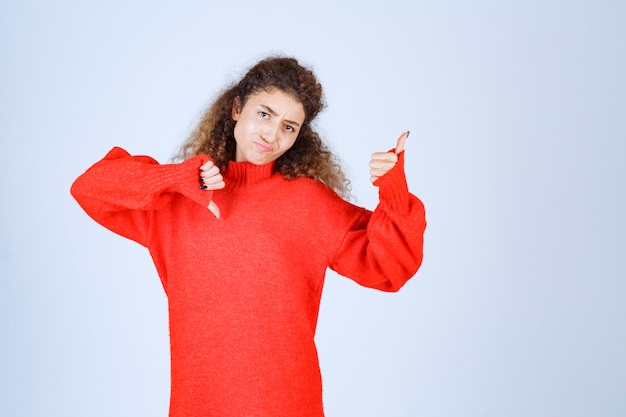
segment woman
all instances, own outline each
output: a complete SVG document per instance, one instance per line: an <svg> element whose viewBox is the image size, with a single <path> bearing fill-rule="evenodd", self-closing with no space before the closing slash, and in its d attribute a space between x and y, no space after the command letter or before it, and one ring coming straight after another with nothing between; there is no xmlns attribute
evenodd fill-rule
<svg viewBox="0 0 626 417"><path fill-rule="evenodd" d="M350 186L334 157L323 144L311 124L323 106L322 90L313 73L291 58L271 57L256 63L238 83L225 90L209 108L188 141L182 146L179 156L182 162L162 165L148 156L133 156L116 147L75 181L70 191L87 213L103 226L148 248L168 298L171 346L171 416L298 416L323 417L321 377L314 338L325 272L328 267L366 287L395 292L420 268L425 220L423 203L408 192L403 166L405 133L400 136L395 151L375 153L370 164L371 179L379 189L380 202L374 213L345 201Z"/></svg>

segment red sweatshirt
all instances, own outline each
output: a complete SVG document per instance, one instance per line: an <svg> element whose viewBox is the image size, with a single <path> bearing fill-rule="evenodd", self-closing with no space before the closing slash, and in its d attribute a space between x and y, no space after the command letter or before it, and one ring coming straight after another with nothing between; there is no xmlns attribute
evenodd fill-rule
<svg viewBox="0 0 626 417"><path fill-rule="evenodd" d="M380 203L374 212L349 204L324 185L306 177L289 181L273 171L273 164L258 166L245 162L231 162L224 175L226 188L213 192L199 189L199 167L208 160L208 156L197 156L179 164L160 164L150 157L130 155L122 148L115 148L74 182L70 191L86 212L103 226L148 248L168 298L171 351L170 417L323 417L321 377L314 338L325 272L329 268L365 286L385 291L397 291L421 265L425 216L423 204L407 191L403 153L395 167L378 180ZM220 207L221 219L217 219L207 208L211 199Z"/></svg>

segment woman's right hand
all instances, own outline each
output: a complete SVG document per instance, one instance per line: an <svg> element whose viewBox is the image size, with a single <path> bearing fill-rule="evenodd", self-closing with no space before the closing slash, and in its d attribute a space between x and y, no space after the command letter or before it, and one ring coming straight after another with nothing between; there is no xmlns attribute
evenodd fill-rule
<svg viewBox="0 0 626 417"><path fill-rule="evenodd" d="M204 190L216 190L225 188L225 183L219 169L212 161L209 161L200 167L200 180L202 184L200 188ZM220 211L218 206L211 200L207 208L214 214L217 219L220 219Z"/></svg>
<svg viewBox="0 0 626 417"><path fill-rule="evenodd" d="M201 188L205 190L213 190L222 189L226 186L223 178L218 167L214 165L213 161L209 161L200 167L200 179L202 184Z"/></svg>

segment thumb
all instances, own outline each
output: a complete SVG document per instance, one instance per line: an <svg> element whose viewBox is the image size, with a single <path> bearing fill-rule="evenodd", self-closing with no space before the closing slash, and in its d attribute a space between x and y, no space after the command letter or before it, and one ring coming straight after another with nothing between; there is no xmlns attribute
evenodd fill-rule
<svg viewBox="0 0 626 417"><path fill-rule="evenodd" d="M402 152L404 151L406 139L407 139L411 131L407 131L400 135L398 139L397 144L395 150L395 154L398 155Z"/></svg>
<svg viewBox="0 0 626 417"><path fill-rule="evenodd" d="M212 199L209 203L208 208L215 216L218 219L220 219L220 210L217 204L216 205Z"/></svg>

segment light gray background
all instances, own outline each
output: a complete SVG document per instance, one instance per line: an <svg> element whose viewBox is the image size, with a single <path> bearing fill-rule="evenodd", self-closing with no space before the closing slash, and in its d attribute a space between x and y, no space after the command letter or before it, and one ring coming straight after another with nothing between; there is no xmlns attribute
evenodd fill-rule
<svg viewBox="0 0 626 417"><path fill-rule="evenodd" d="M397 295L362 288L329 272L317 333L328 417L499 416L626 416L625 189L625 3L618 1L404 1L359 2L350 6L337 2L238 2L2 1L0 8L0 416L166 416L170 389L166 299L145 248L112 234L89 219L68 194L71 181L115 145L166 162L197 121L197 117L216 92L258 58L275 51L294 55L314 68L325 86L329 107L319 120L320 130L344 162L353 181L357 203L373 209L377 191L368 183L367 163L372 152L392 148L400 132L411 129L406 155L409 186L426 204L429 222L423 268Z"/></svg>

